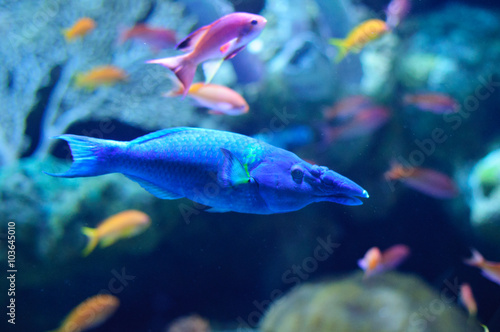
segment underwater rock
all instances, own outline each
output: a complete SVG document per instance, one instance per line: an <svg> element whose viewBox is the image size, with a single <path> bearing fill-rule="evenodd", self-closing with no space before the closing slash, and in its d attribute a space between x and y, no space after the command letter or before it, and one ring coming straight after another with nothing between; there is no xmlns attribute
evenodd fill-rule
<svg viewBox="0 0 500 332"><path fill-rule="evenodd" d="M471 192L469 203L471 211L471 224L481 238L496 246L500 237L500 148L491 152L477 163L472 170L469 176L468 185Z"/></svg>
<svg viewBox="0 0 500 332"><path fill-rule="evenodd" d="M261 328L262 332L305 332L313 331L317 332L378 331L393 332L406 331L418 332L463 331L482 331L478 323L467 323L468 317L452 303L456 300L456 295L451 290L439 293L432 290L417 277L395 273L387 273L364 281L360 271L335 281L300 285L275 303L263 319Z"/></svg>
<svg viewBox="0 0 500 332"><path fill-rule="evenodd" d="M443 7L427 14L414 17L403 23L400 30L401 38L405 40L399 52L399 62L396 66L396 75L405 88L412 91L427 91L444 92L462 101L480 85L480 78L488 79L491 75L499 72L496 64L500 59L500 46L496 37L500 32L500 13L485 8L475 7L459 3L448 2Z"/></svg>

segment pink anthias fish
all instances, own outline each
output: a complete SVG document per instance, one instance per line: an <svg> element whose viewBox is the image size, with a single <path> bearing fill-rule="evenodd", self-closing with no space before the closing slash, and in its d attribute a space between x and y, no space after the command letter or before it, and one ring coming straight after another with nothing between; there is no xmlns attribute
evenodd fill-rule
<svg viewBox="0 0 500 332"><path fill-rule="evenodd" d="M169 29L152 27L146 24L138 24L133 27L122 32L118 40L119 44L122 44L129 40L135 40L142 41L147 44L156 52L166 48L173 47L176 43L176 35L175 31Z"/></svg>
<svg viewBox="0 0 500 332"><path fill-rule="evenodd" d="M195 74L197 66L202 62L211 61L205 66L207 77L206 83L209 83L224 60L230 59L247 46L246 45L260 34L267 22L265 18L259 15L241 12L237 12L225 16L212 23L193 32L178 44L177 49L189 53L184 55L147 61L147 63L155 63L160 64L172 70L183 85L184 89L183 96L187 95Z"/></svg>
<svg viewBox="0 0 500 332"><path fill-rule="evenodd" d="M235 116L247 113L249 109L249 105L241 95L235 91L227 87L214 84L206 84L198 82L191 85L187 95L193 99L199 106L208 108L210 114L215 114L222 115L222 114ZM184 91L181 85L181 87L164 95L167 97L171 97L183 95Z"/></svg>
<svg viewBox="0 0 500 332"><path fill-rule="evenodd" d="M392 0L386 9L386 22L390 29L394 28L404 19L411 9L411 0Z"/></svg>
<svg viewBox="0 0 500 332"><path fill-rule="evenodd" d="M410 250L408 246L400 244L391 247L382 252L380 250L378 247L373 247L368 250L365 255L362 259L358 260L358 266L365 271L365 279L376 274L393 269L400 265L410 254Z"/></svg>
<svg viewBox="0 0 500 332"><path fill-rule="evenodd" d="M460 302L464 305L468 312L470 316L475 317L477 313L477 304L474 297L472 290L469 284L468 283L464 283L460 285Z"/></svg>
<svg viewBox="0 0 500 332"><path fill-rule="evenodd" d="M458 111L459 107L458 103L451 97L445 94L437 93L424 93L420 94L406 94L403 100L404 104L415 107L422 111L426 111L435 113L439 114L443 114L454 113Z"/></svg>
<svg viewBox="0 0 500 332"><path fill-rule="evenodd" d="M324 118L326 120L339 119L343 119L351 117L355 115L360 111L365 108L370 107L374 103L368 97L361 95L355 95L353 96L349 96L342 99L336 103L331 107L326 108L323 112Z"/></svg>
<svg viewBox="0 0 500 332"><path fill-rule="evenodd" d="M398 180L410 187L423 193L433 197L443 199L456 197L459 192L455 182L446 175L435 170L415 167L406 167L396 162L392 162L391 169L384 174L386 180Z"/></svg>
<svg viewBox="0 0 500 332"><path fill-rule="evenodd" d="M485 260L483 256L476 250L472 248L472 258L464 260L464 263L481 269L483 276L492 281L500 285L500 262L493 262Z"/></svg>
<svg viewBox="0 0 500 332"><path fill-rule="evenodd" d="M336 118L337 122L332 125L328 125L324 126L323 134L325 143L330 143L334 141L344 141L369 135L378 129L387 122L390 117L390 113L386 108L375 105L365 105L348 116L343 115Z"/></svg>

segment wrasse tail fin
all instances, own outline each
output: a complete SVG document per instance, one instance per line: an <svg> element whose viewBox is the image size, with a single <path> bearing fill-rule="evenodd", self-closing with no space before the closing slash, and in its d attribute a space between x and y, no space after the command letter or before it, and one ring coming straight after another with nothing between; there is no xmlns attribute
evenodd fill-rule
<svg viewBox="0 0 500 332"><path fill-rule="evenodd" d="M75 135L65 134L54 138L66 140L70 147L73 159L73 163L68 171L61 173L54 174L56 173L43 172L46 174L57 177L64 177L68 178L79 177L88 177L110 173L105 163L101 162L100 156L106 154L106 150L112 148L113 141Z"/></svg>
<svg viewBox="0 0 500 332"><path fill-rule="evenodd" d="M99 239L97 236L96 230L92 228L86 227L82 227L82 233L86 235L87 236L89 240L87 245L83 251L82 252L82 256L86 257L94 250L97 245L99 241Z"/></svg>
<svg viewBox="0 0 500 332"><path fill-rule="evenodd" d="M197 66L187 61L185 55L178 56L147 61L147 63L159 64L173 71L177 78L182 84L184 89L183 96L186 96L188 92L195 75Z"/></svg>
<svg viewBox="0 0 500 332"><path fill-rule="evenodd" d="M337 39L333 38L328 42L338 48L338 52L336 57L335 59L335 63L338 63L347 55L348 51L347 47L346 47L343 39Z"/></svg>

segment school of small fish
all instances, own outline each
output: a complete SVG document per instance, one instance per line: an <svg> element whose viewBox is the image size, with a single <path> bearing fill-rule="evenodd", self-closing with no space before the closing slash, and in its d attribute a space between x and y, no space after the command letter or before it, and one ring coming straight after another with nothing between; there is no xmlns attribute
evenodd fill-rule
<svg viewBox="0 0 500 332"><path fill-rule="evenodd" d="M260 214L270 214L294 211L314 202L326 201L349 205L363 204L360 198L369 198L368 193L361 186L324 166L317 166L288 151L249 137L229 132L196 128L171 128L146 135L129 142L112 141L72 135L63 135L56 137L69 142L74 162L68 171L58 174L46 173L58 177L85 177L117 172L138 183L151 194L163 199L175 199L186 197L205 206L208 212L236 212ZM119 46L136 41L146 43L154 53L173 47L186 54L171 57L148 60L148 64L159 64L169 69L175 76L174 89L164 95L167 99L179 96L190 98L197 106L207 109L210 114L237 116L249 113L249 105L241 94L228 87L210 83L222 63L234 57L262 32L267 22L266 18L255 14L236 12L222 17L210 24L198 29L179 41L175 31L142 23L121 31L117 41ZM322 122L318 127L325 146L372 135L390 120L393 112L365 95L355 95L346 97L324 110ZM392 0L385 10L387 20L369 19L355 26L345 38L330 38L329 43L338 49L334 62L339 63L351 53L359 53L364 47L396 29L411 10L411 0ZM94 228L82 227L82 233L89 239L81 255L88 256L99 243L103 249L120 240L139 235L151 225L150 216L138 210L126 210L109 217ZM437 170L403 164L393 161L384 176L387 181L398 181L415 190L436 199L449 199L459 195L459 189L451 178ZM120 300L110 295L97 295L84 301L73 310L55 331L83 331L98 325L110 317L118 308ZM410 256L410 248L402 243L382 251L377 247L370 248L358 262L367 279L396 268ZM456 113L460 108L454 97L438 92L419 92L403 96L401 102L404 107L437 114ZM119 67L109 64L80 73L75 77L75 87L90 91L120 82L127 84L127 73ZM500 263L487 261L477 250L472 249L472 257L463 261L468 265L479 268L485 277L500 285ZM99 27L92 18L83 17L61 32L67 42L84 41L84 37ZM476 316L478 309L470 284L465 283L460 286L460 301L472 317ZM184 331L186 327L196 325L199 330L209 330L208 322L195 315L173 323L168 331ZM219 194L215 197L199 195L200 189L211 183L217 186ZM201 63L205 74L205 82L193 82L197 68Z"/></svg>

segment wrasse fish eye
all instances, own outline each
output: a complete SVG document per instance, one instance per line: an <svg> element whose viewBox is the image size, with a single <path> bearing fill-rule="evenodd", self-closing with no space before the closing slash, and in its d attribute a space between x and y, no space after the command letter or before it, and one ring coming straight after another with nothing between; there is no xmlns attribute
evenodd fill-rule
<svg viewBox="0 0 500 332"><path fill-rule="evenodd" d="M299 184L302 183L304 175L304 172L300 165L294 165L292 168L292 177L295 182Z"/></svg>

